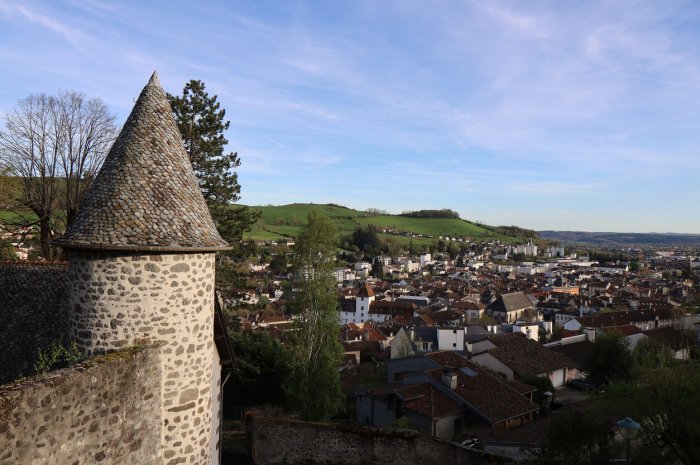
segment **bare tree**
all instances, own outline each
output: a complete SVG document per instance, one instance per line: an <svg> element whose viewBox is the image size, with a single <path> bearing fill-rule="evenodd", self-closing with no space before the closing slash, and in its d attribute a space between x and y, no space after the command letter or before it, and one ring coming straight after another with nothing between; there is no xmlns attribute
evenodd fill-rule
<svg viewBox="0 0 700 465"><path fill-rule="evenodd" d="M55 231L68 226L74 219L88 186L99 168L116 134L115 118L100 99L88 99L81 92L67 91L54 96L43 94L32 95L19 101L15 109L5 115L5 127L0 132L0 163L8 173L21 179L22 193L22 206L36 215L33 226L38 226L42 258L55 259L56 251L50 246Z"/></svg>
<svg viewBox="0 0 700 465"><path fill-rule="evenodd" d="M87 99L84 94L75 92L64 92L59 95L58 101L60 118L65 138L65 145L61 153L62 172L65 179L65 190L64 195L66 211L67 226L73 222L86 191L100 167L108 150L113 143L116 133L115 118L104 103L99 98Z"/></svg>

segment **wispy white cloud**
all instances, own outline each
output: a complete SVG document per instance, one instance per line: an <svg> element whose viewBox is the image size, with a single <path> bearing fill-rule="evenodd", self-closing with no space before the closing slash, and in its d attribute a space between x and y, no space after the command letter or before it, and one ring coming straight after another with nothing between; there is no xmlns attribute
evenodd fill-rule
<svg viewBox="0 0 700 465"><path fill-rule="evenodd" d="M24 93L74 87L102 97L124 117L151 70L158 69L167 91L178 92L189 78L204 79L210 92L217 94L232 123L228 138L244 160L240 171L245 199L274 202L274 190L333 198L337 189L360 181L370 187L357 190L358 201L382 209L381 199L400 210L455 201L454 209L477 213L483 220L518 201L539 202L553 191L569 202L582 204L577 216L588 220L601 213L600 205L588 207L589 199L612 194L622 202L648 203L670 183L682 184L682 174L699 169L700 122L700 40L692 25L700 18L700 8L692 2L639 1L567 3L501 1L489 2L353 2L329 5L323 2L209 2L200 5L178 0L165 4L87 0L0 2L0 21L7 47L0 47L0 57L8 70L0 96L0 110L8 108ZM568 206L552 201L541 218L561 218ZM36 42L24 44L29 31ZM640 179L652 185L640 191Z"/></svg>
<svg viewBox="0 0 700 465"><path fill-rule="evenodd" d="M36 24L57 34L72 44L76 48L81 49L87 44L94 42L93 38L82 31L49 15L26 4L1 3L0 9L5 13L13 17L23 19L33 24Z"/></svg>

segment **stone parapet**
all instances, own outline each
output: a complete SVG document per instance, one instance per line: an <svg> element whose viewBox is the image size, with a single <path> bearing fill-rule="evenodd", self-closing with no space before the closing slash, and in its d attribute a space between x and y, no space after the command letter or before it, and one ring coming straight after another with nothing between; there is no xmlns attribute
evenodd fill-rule
<svg viewBox="0 0 700 465"><path fill-rule="evenodd" d="M157 346L143 349L130 348L122 351L96 357L85 362L68 368L21 380L0 387L0 465L35 464L70 465L83 464L121 465L126 464L161 465L161 399L160 395L161 361L160 350Z"/></svg>

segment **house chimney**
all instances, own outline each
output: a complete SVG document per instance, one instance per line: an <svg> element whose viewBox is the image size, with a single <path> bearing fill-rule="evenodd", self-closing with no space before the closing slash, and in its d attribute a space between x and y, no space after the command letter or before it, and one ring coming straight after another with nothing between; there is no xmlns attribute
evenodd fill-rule
<svg viewBox="0 0 700 465"><path fill-rule="evenodd" d="M456 373L452 373L446 372L448 373L443 373L441 379L443 384L444 384L450 388L451 390L455 390L457 386L457 375Z"/></svg>
<svg viewBox="0 0 700 465"><path fill-rule="evenodd" d="M583 332L586 334L588 341L594 343L596 338L596 334L595 329L591 328L584 328Z"/></svg>

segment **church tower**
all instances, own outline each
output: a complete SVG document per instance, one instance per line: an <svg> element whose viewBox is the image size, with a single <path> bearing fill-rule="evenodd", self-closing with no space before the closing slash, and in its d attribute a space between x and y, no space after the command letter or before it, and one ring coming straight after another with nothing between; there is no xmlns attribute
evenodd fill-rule
<svg viewBox="0 0 700 465"><path fill-rule="evenodd" d="M356 299L355 321L357 324L361 324L370 320L369 315L370 304L375 300L375 292L365 283L359 290L357 294Z"/></svg>
<svg viewBox="0 0 700 465"><path fill-rule="evenodd" d="M211 409L218 393L220 373L213 335L214 303L214 265L216 252L230 248L219 235L212 220L185 151L165 93L155 72L143 90L88 193L74 222L58 243L70 252L70 335L85 356L143 343L161 343L162 450L164 463L210 464L219 462L211 446L216 422Z"/></svg>

